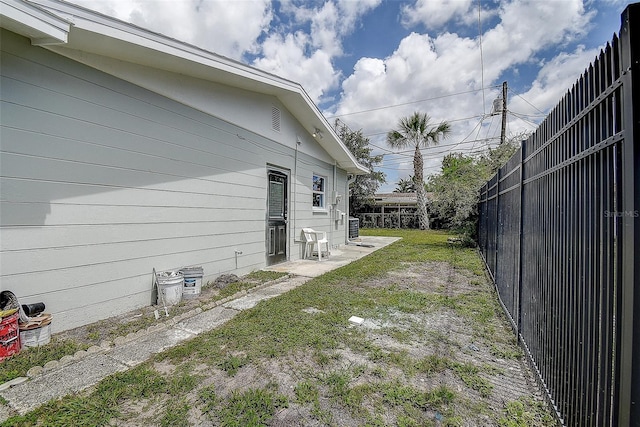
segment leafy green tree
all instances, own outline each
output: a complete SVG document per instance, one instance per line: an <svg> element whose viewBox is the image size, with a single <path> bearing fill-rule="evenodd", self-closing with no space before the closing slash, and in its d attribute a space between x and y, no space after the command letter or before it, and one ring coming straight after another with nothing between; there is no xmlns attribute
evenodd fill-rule
<svg viewBox="0 0 640 427"><path fill-rule="evenodd" d="M415 188L415 183L413 177L414 176L410 176L406 179L400 179L396 185L396 188L392 191L395 193L412 193L416 191Z"/></svg>
<svg viewBox="0 0 640 427"><path fill-rule="evenodd" d="M481 156L478 163L483 165L488 169L490 177L492 176L513 156L520 146L522 141L527 139L530 133L526 132L522 132L510 137L503 143L494 148L489 148L486 153Z"/></svg>
<svg viewBox="0 0 640 427"><path fill-rule="evenodd" d="M440 138L445 138L449 135L451 128L448 122L443 122L437 125L430 124L430 118L426 113L414 112L414 114L408 117L401 118L398 124L398 129L388 132L387 137L387 144L394 149L415 148L413 161L414 171L413 179L415 184L417 196L417 213L419 221L419 228L423 230L429 228L429 220L427 210L427 202L423 174L423 161L421 149L427 147L438 144Z"/></svg>
<svg viewBox="0 0 640 427"><path fill-rule="evenodd" d="M429 185L434 195L431 205L432 213L438 216L444 228L460 228L468 219L474 215L478 199L478 190L489 177L487 169L477 163L475 158L458 153L452 153L445 156L443 160L440 173L430 178Z"/></svg>
<svg viewBox="0 0 640 427"><path fill-rule="evenodd" d="M362 130L354 131L340 121L336 120L335 124L336 132L343 142L351 152L359 163L371 170L369 174L361 175L356 176L354 183L350 186L349 202L350 212L356 212L365 205L369 204L380 185L386 182L385 173L373 170L375 166L382 162L382 155L371 155L372 150L369 146L369 139L362 134Z"/></svg>
<svg viewBox="0 0 640 427"><path fill-rule="evenodd" d="M432 213L438 216L444 228L453 228L470 237L475 238L475 225L477 218L477 207L480 187L489 179L512 157L519 147L519 142L525 135L516 135L497 147L490 149L484 154L478 157L467 156L460 153L452 153L444 157L440 172L430 177L429 182L430 190L435 194L431 205Z"/></svg>

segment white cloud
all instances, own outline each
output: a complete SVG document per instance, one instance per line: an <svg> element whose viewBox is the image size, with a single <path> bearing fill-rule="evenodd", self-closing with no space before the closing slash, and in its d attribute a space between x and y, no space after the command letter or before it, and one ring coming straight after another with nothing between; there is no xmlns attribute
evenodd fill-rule
<svg viewBox="0 0 640 427"><path fill-rule="evenodd" d="M584 46L579 46L573 53L561 53L543 65L528 91L515 98L510 102L509 109L518 114L535 115L549 110L557 105L561 98L576 82L579 77L594 60L599 53L599 49L585 50Z"/></svg>
<svg viewBox="0 0 640 427"><path fill-rule="evenodd" d="M531 59L534 54L551 45L561 46L571 40L577 39L584 35L594 14L585 12L582 2L577 0L571 1L535 2L516 2L505 4L500 12L500 23L483 36L483 44L484 54L488 61L489 71L493 78L503 70L514 64L520 63Z"/></svg>
<svg viewBox="0 0 640 427"><path fill-rule="evenodd" d="M342 54L341 42L339 36L340 26L339 11L333 2L327 2L314 14L311 23L311 35L312 43L314 48L321 49L331 56Z"/></svg>
<svg viewBox="0 0 640 427"><path fill-rule="evenodd" d="M337 115L357 111L361 111L372 107L394 105L421 99L429 99L459 92L464 92L480 86L480 61L476 41L447 33L434 39L426 35L413 33L403 39L394 53L385 59L364 58L359 60L354 68L354 72L342 83L343 97ZM461 110L462 105L452 106L452 99L444 99L417 105L410 104L389 110L379 110L357 117L359 125L375 132L392 128L399 117L409 114L416 109L427 111L436 121L453 119L452 114L470 114Z"/></svg>
<svg viewBox="0 0 640 427"><path fill-rule="evenodd" d="M261 55L252 64L261 69L274 73L302 84L314 101L321 102L327 92L337 88L342 73L333 66L334 58L343 54L342 39L352 32L360 16L380 4L380 0L357 1L343 0L337 2L327 1L319 7L306 7L305 1L300 4L290 1L281 3L281 10L291 16L294 21L290 26L297 27L310 26L311 30L308 36L299 31L294 34L280 32L269 35L262 46Z"/></svg>
<svg viewBox="0 0 640 427"><path fill-rule="evenodd" d="M316 50L308 57L305 52L309 43L309 37L302 32L284 36L277 34L268 37L262 46L263 57L258 59L253 63L257 67L272 72L278 75L303 84L310 97L315 100L320 99L325 92L338 85L339 75L332 65L330 56L322 50Z"/></svg>
<svg viewBox="0 0 640 427"><path fill-rule="evenodd" d="M382 0L360 0L356 1L352 0L337 0L338 9L341 15L342 27L341 34L347 34L353 31L354 27L361 16L373 10L381 4Z"/></svg>
<svg viewBox="0 0 640 427"><path fill-rule="evenodd" d="M438 1L428 0L417 0L414 5L407 5L402 7L402 22L404 26L411 27L419 23L423 24L428 28L438 28L455 18L465 15L472 6L472 0L442 0Z"/></svg>

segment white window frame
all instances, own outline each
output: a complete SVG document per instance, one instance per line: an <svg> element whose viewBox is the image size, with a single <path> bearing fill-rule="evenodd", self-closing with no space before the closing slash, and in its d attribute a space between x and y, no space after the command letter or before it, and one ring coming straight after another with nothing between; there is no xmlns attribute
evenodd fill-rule
<svg viewBox="0 0 640 427"><path fill-rule="evenodd" d="M327 207L326 191L327 185L327 177L324 175L313 173L312 180L312 206L314 211L326 211ZM316 182L318 179L322 180L323 185L322 190L318 190L316 186ZM317 207L315 203L316 197L320 197L321 203Z"/></svg>

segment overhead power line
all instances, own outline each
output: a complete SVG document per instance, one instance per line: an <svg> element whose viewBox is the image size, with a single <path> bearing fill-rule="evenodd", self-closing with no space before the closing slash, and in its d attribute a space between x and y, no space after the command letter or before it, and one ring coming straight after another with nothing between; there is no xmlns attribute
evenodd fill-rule
<svg viewBox="0 0 640 427"><path fill-rule="evenodd" d="M372 108L370 109L352 112L336 115L326 117L327 119L331 119L370 112L380 110L399 107L402 106L440 99L456 96L483 91L487 89L497 88L501 86L498 85L492 85L494 86L483 87L479 89L475 89L471 90L458 92L450 94L437 96L418 100L395 104Z"/></svg>
<svg viewBox="0 0 640 427"><path fill-rule="evenodd" d="M510 93L511 92L517 97L521 99L526 103L532 107L541 114L541 115L546 116L546 113L545 113L539 109L534 105L519 94L516 93L509 88Z"/></svg>
<svg viewBox="0 0 640 427"><path fill-rule="evenodd" d="M468 143L473 143L472 147L460 148L454 150L432 151L423 154L422 158L426 160L441 157L444 155L456 152L465 153L469 153L478 151L483 152L486 148L490 147L492 143L499 143L499 137L493 137L482 139L465 141ZM386 160L384 164L398 164L402 163L406 161L405 159L391 158L393 159ZM480 143L479 146L475 144ZM407 156L411 158L414 156Z"/></svg>
<svg viewBox="0 0 640 427"><path fill-rule="evenodd" d="M537 114L531 114L521 113L513 111L509 111L511 114L520 117L524 117L539 118L543 118L547 116L548 115L543 113Z"/></svg>
<svg viewBox="0 0 640 427"><path fill-rule="evenodd" d="M387 152L390 154L407 156L408 157L413 157L413 153L415 152L415 148L411 148L409 149L396 151L370 143L368 144L372 146ZM456 147L457 146L464 142L471 142L476 140L468 141L465 140L471 135L468 135L464 141L447 144L443 144L433 145L428 148L427 152L431 152L431 151L443 148L447 149ZM479 126L475 125L474 130Z"/></svg>
<svg viewBox="0 0 640 427"><path fill-rule="evenodd" d="M482 116L481 120L474 127L468 135L462 140L456 143L452 144L445 144L432 147L435 149L440 148L445 148L445 151L436 151L436 152L432 149L422 156L424 158L429 158L428 156L434 155L438 157L449 151L453 151L454 148L466 142L474 142L472 141L466 141L476 130L482 123L485 117L486 116ZM404 150L395 152L369 143L375 147L389 152L389 154L382 154L385 155L400 155L408 157L413 157L414 149ZM412 153L409 155L404 153Z"/></svg>
<svg viewBox="0 0 640 427"><path fill-rule="evenodd" d="M500 141L503 135L495 136L498 129L494 127L493 136L489 137L493 121L493 116L475 116L482 118L463 140L454 143L432 146L421 156L426 159L436 157L448 152L453 152L455 148L464 143L474 143L470 148L461 148L454 151L465 151L474 150L477 143L486 143L486 145L493 141ZM369 145L385 152L382 156L390 156L394 155L412 158L415 148L404 150L395 151L385 147L369 142ZM491 122L487 131L485 138L480 138L479 135L482 123L487 117L491 117ZM517 113L506 110L508 114L537 128L538 124ZM468 139L477 129L477 134L476 139L468 140Z"/></svg>
<svg viewBox="0 0 640 427"><path fill-rule="evenodd" d="M482 118L486 116L481 114L480 115L476 115L463 118L454 119L450 120L446 120L447 123L452 123L462 121L466 121L468 120ZM370 137L380 135L385 135L389 132L387 131L382 131L384 132L379 132L362 135L365 137Z"/></svg>
<svg viewBox="0 0 640 427"><path fill-rule="evenodd" d="M529 119L525 116L515 113L512 112L511 115L516 118L522 121L527 124L532 126L536 129L539 125L539 123L537 123Z"/></svg>
<svg viewBox="0 0 640 427"><path fill-rule="evenodd" d="M398 167L394 167L394 166L398 166L402 163L386 163L385 166L376 166L376 168L381 169L391 170L398 171L407 171L412 172L412 166L402 167L403 168ZM486 148L482 148L467 152L465 154L469 155L473 155L482 154L486 152Z"/></svg>

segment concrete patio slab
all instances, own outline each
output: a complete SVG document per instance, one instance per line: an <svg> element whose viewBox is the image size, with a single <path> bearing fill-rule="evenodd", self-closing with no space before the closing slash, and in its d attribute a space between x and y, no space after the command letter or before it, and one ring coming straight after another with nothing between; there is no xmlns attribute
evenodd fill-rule
<svg viewBox="0 0 640 427"><path fill-rule="evenodd" d="M261 301L269 299L278 296L303 284L310 280L310 277L297 276L283 282L251 292L247 295L224 304L224 307L240 311L252 308Z"/></svg>
<svg viewBox="0 0 640 427"><path fill-rule="evenodd" d="M265 268L265 270L280 272L285 272L301 276L310 277L316 277L348 264L399 240L399 237L364 236L348 245L342 245L338 248L331 249L331 256L327 259L323 258L321 262L316 258L290 261L282 263Z"/></svg>
<svg viewBox="0 0 640 427"><path fill-rule="evenodd" d="M145 361L155 354L172 347L196 335L181 329L173 328L151 333L140 338L113 349L109 352L109 356L121 363L131 367L137 366Z"/></svg>
<svg viewBox="0 0 640 427"><path fill-rule="evenodd" d="M190 318L182 321L176 324L174 328L182 330L194 335L197 335L215 328L225 323L236 315L237 315L237 311L226 308L221 305L210 310L205 311Z"/></svg>

